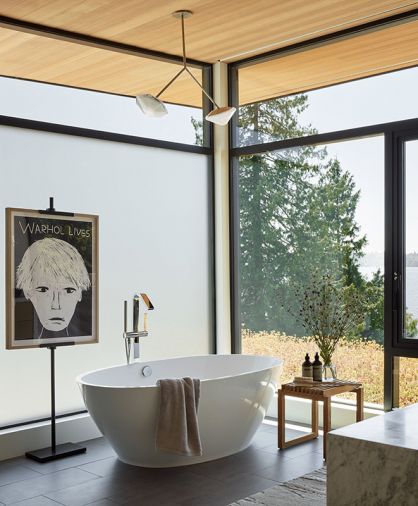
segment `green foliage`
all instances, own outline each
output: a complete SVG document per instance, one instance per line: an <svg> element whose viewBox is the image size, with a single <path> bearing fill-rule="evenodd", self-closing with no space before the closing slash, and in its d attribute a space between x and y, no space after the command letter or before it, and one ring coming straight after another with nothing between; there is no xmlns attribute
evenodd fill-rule
<svg viewBox="0 0 418 506"><path fill-rule="evenodd" d="M365 306L363 298L360 292L353 284L345 285L341 278L337 279L334 275L321 274L317 269L306 284L297 284L293 289L294 296L298 303L299 310L294 316L301 324L318 347L325 365L330 365L332 361L332 356L339 341L350 334L364 319Z"/></svg>
<svg viewBox="0 0 418 506"><path fill-rule="evenodd" d="M365 319L359 327L355 335L360 335L370 340L383 344L384 338L384 277L380 270L374 273L370 281L361 280L361 282L357 284L358 289L364 294L365 311L366 315Z"/></svg>
<svg viewBox="0 0 418 506"><path fill-rule="evenodd" d="M355 213L360 195L350 174L343 170L338 160L329 158L325 149L313 147L304 147L240 158L239 171L240 203L241 304L242 326L253 331L278 329L289 334L303 334L303 327L284 307L296 313L297 303L290 295L289 287L307 280L314 270L319 269L322 273L332 272L344 279L346 284L360 284L361 278L358 266L366 240L359 233L359 228L355 220ZM303 95L290 99L278 99L262 104L248 105L240 115L241 135L243 142L255 136L262 140L277 138L300 136L314 133L314 129L298 127L298 115L307 105L307 98ZM278 300L286 301L283 307Z"/></svg>
<svg viewBox="0 0 418 506"><path fill-rule="evenodd" d="M190 118L191 122L194 129L195 137L195 145L202 146L203 146L203 122L202 120L198 120L192 117Z"/></svg>
<svg viewBox="0 0 418 506"><path fill-rule="evenodd" d="M367 240L356 221L356 211L360 197L360 193L351 174L342 168L338 160L329 157L325 148L307 146L249 156L242 156L239 162L241 322L243 328L253 331L270 331L279 330L289 335L304 336L306 330L297 315L301 305L292 292L292 286L307 286L314 272L321 276L331 272L337 283L353 292L362 301L364 317L345 330L345 336L350 339L364 338L383 343L384 327L384 275L378 270L369 281L361 275L359 265ZM240 107L238 137L241 145L267 142L280 139L301 137L317 133L311 125L300 126L299 116L308 106L307 95L298 95ZM418 322L407 312L405 325L409 336L418 336ZM196 134L196 143L201 143L202 122L192 120ZM418 263L416 253L408 261Z"/></svg>
<svg viewBox="0 0 418 506"><path fill-rule="evenodd" d="M239 127L238 132L240 145L257 144L271 141L308 135L318 133L310 125L303 127L299 125L299 115L308 107L308 97L305 95L298 95L290 97L285 97L240 107L239 112Z"/></svg>
<svg viewBox="0 0 418 506"><path fill-rule="evenodd" d="M410 337L417 337L418 335L418 320L413 318L413 315L407 311L405 313L405 331L407 336Z"/></svg>

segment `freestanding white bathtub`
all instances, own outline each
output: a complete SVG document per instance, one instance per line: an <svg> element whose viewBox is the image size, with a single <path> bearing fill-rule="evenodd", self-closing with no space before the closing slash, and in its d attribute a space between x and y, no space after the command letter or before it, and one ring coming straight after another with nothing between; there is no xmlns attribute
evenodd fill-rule
<svg viewBox="0 0 418 506"><path fill-rule="evenodd" d="M129 464L146 467L169 467L193 464L216 459L236 453L246 448L263 420L277 387L283 361L270 357L238 355L208 355L137 363L103 369L86 373L78 377L86 407L101 432L113 447L120 460ZM203 455L198 457L185 457L158 451L155 447L155 432L159 406L159 389L156 385L157 379L186 377L185 376L201 379L201 393L198 418L203 451ZM152 372L147 378L143 374L144 367L151 368Z"/></svg>

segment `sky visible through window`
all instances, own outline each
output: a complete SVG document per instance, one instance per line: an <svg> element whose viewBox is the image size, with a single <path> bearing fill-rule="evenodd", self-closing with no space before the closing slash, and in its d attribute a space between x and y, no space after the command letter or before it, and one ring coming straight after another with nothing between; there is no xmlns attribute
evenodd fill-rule
<svg viewBox="0 0 418 506"><path fill-rule="evenodd" d="M418 118L418 102L417 98L418 82L418 67L408 69L325 88L307 93L309 100L309 107L300 117L302 124L311 124L321 133L401 120L413 118Z"/></svg>
<svg viewBox="0 0 418 506"><path fill-rule="evenodd" d="M381 267L383 267L384 235L384 140L383 136L354 140L326 145L329 156L337 158L340 162L342 167L352 175L356 184L356 189L360 191L360 197L356 212L356 220L360 227L360 235L367 235L367 245L364 249L365 253L381 253Z"/></svg>
<svg viewBox="0 0 418 506"><path fill-rule="evenodd" d="M9 78L0 78L0 114L5 115L35 120L131 135L189 144L195 144L195 131L191 121L192 117L198 120L202 119L202 110L184 106L167 105L169 114L161 118L155 118L145 117L136 104L134 98L82 90Z"/></svg>
<svg viewBox="0 0 418 506"><path fill-rule="evenodd" d="M321 133L407 119L418 118L418 67L318 90L308 93L309 106L300 116L301 124L310 124ZM352 174L361 193L361 197L357 210L357 221L361 228L360 233L367 235L368 241L365 250L366 254L380 253L383 262L384 241L383 228L384 188L384 145L383 136L337 143L326 145L329 155L338 158L344 168ZM408 186L415 194L418 189L418 143L410 144L408 150ZM407 220L407 253L418 251L418 220ZM408 212L418 218L418 200L408 202Z"/></svg>
<svg viewBox="0 0 418 506"><path fill-rule="evenodd" d="M418 140L407 142L406 149L406 252L418 252L418 205L417 201L418 181Z"/></svg>

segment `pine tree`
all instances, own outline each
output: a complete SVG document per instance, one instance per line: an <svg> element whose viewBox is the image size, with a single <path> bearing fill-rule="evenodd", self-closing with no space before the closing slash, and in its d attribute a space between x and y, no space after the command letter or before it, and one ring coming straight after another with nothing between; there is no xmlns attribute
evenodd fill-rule
<svg viewBox="0 0 418 506"><path fill-rule="evenodd" d="M359 262L366 239L359 236L359 228L355 220L355 213L360 195L350 174L343 170L337 159L329 159L326 149L307 146L240 158L239 168L240 210L241 300L242 327L254 330L281 330L290 334L304 332L282 306L288 307L298 303L291 300L290 287L307 279L314 270L321 269L325 272L339 273L346 283L360 285L362 280L359 270ZM241 108L239 137L243 144L301 136L316 133L310 126L304 128L298 125L298 117L307 106L307 97L302 95L291 98L278 99Z"/></svg>
<svg viewBox="0 0 418 506"><path fill-rule="evenodd" d="M356 216L360 193L351 174L343 169L339 161L328 156L326 148L306 146L239 158L240 255L241 323L243 328L255 331L266 330L277 330L294 335L304 335L304 330L291 315L297 313L299 301L295 300L293 287L310 281L313 273L331 274L346 286L359 291L365 301L365 321L354 333L383 343L384 277L378 270L370 281L361 276L359 263L367 243L366 236L361 235ZM308 96L302 95L280 98L240 107L238 137L241 146L310 135L317 133L311 125L301 126L299 117L308 106ZM410 335L418 335L418 322L407 313L407 325ZM192 120L196 134L196 142L201 142L201 123Z"/></svg>

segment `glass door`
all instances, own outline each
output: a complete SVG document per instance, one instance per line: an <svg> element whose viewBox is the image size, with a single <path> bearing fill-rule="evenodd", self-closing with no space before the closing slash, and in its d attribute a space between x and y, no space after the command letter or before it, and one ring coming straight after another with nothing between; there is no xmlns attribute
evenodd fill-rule
<svg viewBox="0 0 418 506"><path fill-rule="evenodd" d="M404 198L403 209L404 220L403 231L403 270L402 297L403 301L402 308L402 329L400 341L406 344L414 345L418 346L418 135L417 138L402 141L402 146L400 152L402 159L401 169L403 167L403 194Z"/></svg>
<svg viewBox="0 0 418 506"><path fill-rule="evenodd" d="M386 352L394 356L409 356L408 351L418 350L418 130L396 133L391 141L393 156L393 163L389 167L391 175L388 181L386 195L391 198L393 207L387 208L387 214L390 219L390 226L387 230L389 240L391 244L387 257L388 262L387 267L391 267L392 272L387 281L388 295L391 291L392 307L391 315L387 310L386 315L392 319L392 331L385 344Z"/></svg>
<svg viewBox="0 0 418 506"><path fill-rule="evenodd" d="M400 407L418 402L418 131L415 130L404 133L395 134L393 141L393 172L387 195L391 195L394 204L388 215L390 223L390 240L392 244L387 259L393 270L391 276L387 278L388 284L387 289L392 291L392 312L387 311L384 315L388 316L388 329L393 328L393 334L388 330L385 345L385 408ZM392 328L389 319L393 324Z"/></svg>

